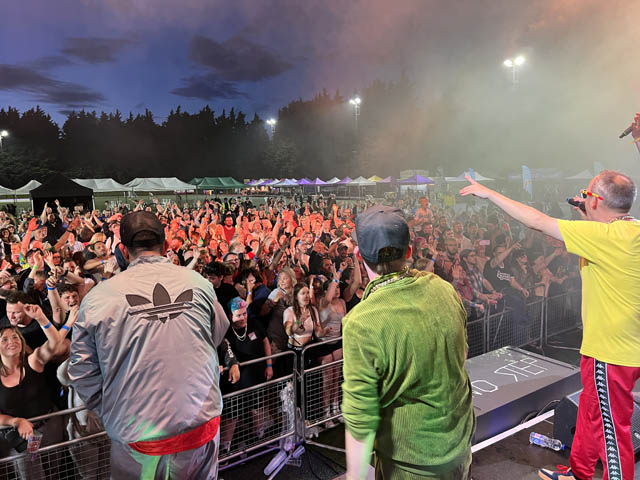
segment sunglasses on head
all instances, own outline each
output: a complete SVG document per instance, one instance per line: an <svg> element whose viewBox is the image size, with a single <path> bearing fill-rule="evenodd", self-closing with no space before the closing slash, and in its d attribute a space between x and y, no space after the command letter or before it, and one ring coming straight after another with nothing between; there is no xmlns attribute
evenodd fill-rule
<svg viewBox="0 0 640 480"><path fill-rule="evenodd" d="M604 198L599 195L589 191L585 189L582 189L580 192L581 197L584 199L585 199L590 196L597 198L600 200L604 200L602 199Z"/></svg>

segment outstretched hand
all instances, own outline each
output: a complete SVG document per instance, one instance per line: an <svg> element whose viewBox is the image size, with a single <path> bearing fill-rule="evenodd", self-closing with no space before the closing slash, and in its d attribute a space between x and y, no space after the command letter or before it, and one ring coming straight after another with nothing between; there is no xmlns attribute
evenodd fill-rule
<svg viewBox="0 0 640 480"><path fill-rule="evenodd" d="M473 195L480 198L488 198L492 191L492 190L480 184L471 178L469 175L465 175L465 178L470 184L460 190L459 192L461 196Z"/></svg>

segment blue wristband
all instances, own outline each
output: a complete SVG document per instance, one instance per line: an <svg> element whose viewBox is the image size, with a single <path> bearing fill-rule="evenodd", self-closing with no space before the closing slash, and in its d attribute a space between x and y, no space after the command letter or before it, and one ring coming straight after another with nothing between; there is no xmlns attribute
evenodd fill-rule
<svg viewBox="0 0 640 480"><path fill-rule="evenodd" d="M70 327L66 325L63 325L61 328L61 329L69 331L70 329Z"/></svg>
<svg viewBox="0 0 640 480"><path fill-rule="evenodd" d="M49 323L41 327L44 329L47 329L51 327L52 325L52 324L49 320Z"/></svg>
<svg viewBox="0 0 640 480"><path fill-rule="evenodd" d="M272 363L267 363L267 367L272 367Z"/></svg>
<svg viewBox="0 0 640 480"><path fill-rule="evenodd" d="M56 287L48 287L47 285L47 290L50 291L56 290Z"/></svg>

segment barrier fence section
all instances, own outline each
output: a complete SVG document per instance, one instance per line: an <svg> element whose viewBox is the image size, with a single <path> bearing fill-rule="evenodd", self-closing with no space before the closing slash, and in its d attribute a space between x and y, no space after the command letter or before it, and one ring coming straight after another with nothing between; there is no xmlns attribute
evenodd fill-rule
<svg viewBox="0 0 640 480"><path fill-rule="evenodd" d="M545 342L547 342L548 338L571 330L581 325L581 290L572 290L567 293L547 298L545 330Z"/></svg>
<svg viewBox="0 0 640 480"><path fill-rule="evenodd" d="M277 442L296 433L296 371L295 362L296 354L292 352L283 352L271 356L246 362L240 364L240 375L244 367L256 364L264 364L266 359L270 359L274 362L283 362L290 367L290 373L263 383L223 395L223 408L220 427L220 446L219 461L224 462Z"/></svg>
<svg viewBox="0 0 640 480"><path fill-rule="evenodd" d="M343 362L342 357L341 338L315 343L304 348L302 352L302 363L304 367L302 375L302 417L304 421L304 430L303 437L308 438L316 434L320 425L327 427L334 427L334 421L340 421L342 417L341 409L343 374L342 368Z"/></svg>
<svg viewBox="0 0 640 480"><path fill-rule="evenodd" d="M253 452L256 456L279 448L277 443L289 438L292 445L302 440L322 446L309 440L322 429L329 428L342 419L341 407L343 379L341 337L306 346L301 352L285 352L240 364L241 376L243 368L266 361L281 362L287 367L283 376L246 388L224 394L220 428L220 470L246 460L246 455ZM535 342L546 342L548 338L575 328L580 324L580 291L570 291L561 295L535 300L526 306L526 321L516 318L510 307L496 313L488 312L483 318L469 322L467 326L470 358L507 345L522 346ZM4 440L0 440L0 479L17 480L22 479L37 480L50 478L69 479L108 479L110 475L109 454L110 442L104 430L52 445L43 444L36 453L11 451ZM72 431L72 415L87 409L80 407L30 419L36 430L56 424L56 429ZM0 438L6 429L0 428Z"/></svg>

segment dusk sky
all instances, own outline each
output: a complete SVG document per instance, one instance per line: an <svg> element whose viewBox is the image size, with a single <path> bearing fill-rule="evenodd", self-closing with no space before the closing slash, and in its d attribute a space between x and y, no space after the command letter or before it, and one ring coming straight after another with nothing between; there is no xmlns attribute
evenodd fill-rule
<svg viewBox="0 0 640 480"><path fill-rule="evenodd" d="M255 112L266 118L297 97L308 99L324 87L332 94L337 88L347 98L376 79L392 81L405 72L416 86L418 101L427 110L436 103L447 130L458 133L460 143L475 143L468 151L495 154L495 142L519 141L512 151L524 148L544 156L543 144L552 143L572 157L622 155L622 166L634 163L627 145L617 140L617 134L629 124L635 111L640 110L640 63L637 59L637 46L640 42L640 2L580 0L367 0L339 1L287 0L29 0L3 3L0 13L0 107L14 106L24 110L39 104L61 125L69 110L121 111L125 116L149 108L161 122L176 105L193 112L208 104L217 112L235 106L251 116ZM503 59L521 53L527 57L515 97ZM503 112L523 111L528 131L524 133L522 123L512 132L513 118ZM449 140L439 147L444 155L451 146ZM480 125L491 126L491 132L478 131Z"/></svg>

